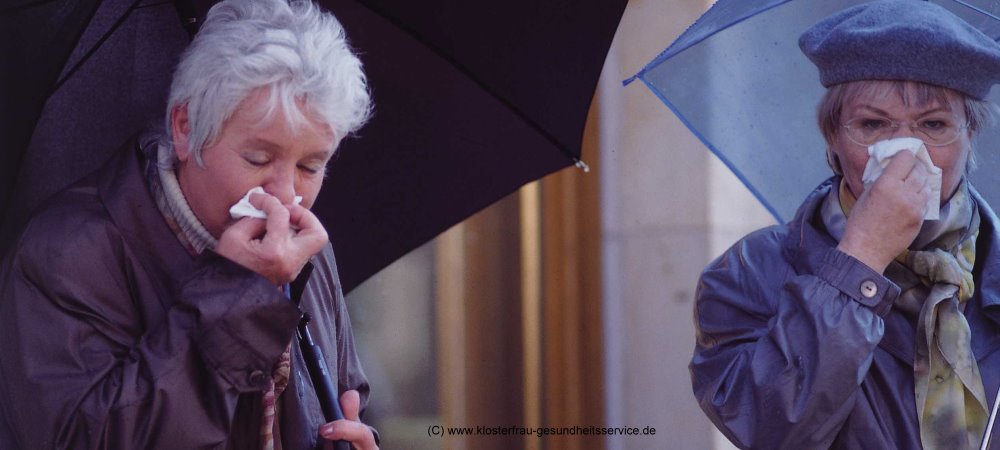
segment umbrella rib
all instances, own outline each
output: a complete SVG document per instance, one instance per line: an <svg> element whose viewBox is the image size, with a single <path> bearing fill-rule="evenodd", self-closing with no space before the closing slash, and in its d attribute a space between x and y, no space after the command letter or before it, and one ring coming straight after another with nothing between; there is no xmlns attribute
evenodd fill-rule
<svg viewBox="0 0 1000 450"><path fill-rule="evenodd" d="M80 59L71 69L67 71L65 75L57 81L52 90L49 97L60 89L63 84L67 81L81 68L84 63L90 59L93 55L125 21L131 14L142 0L135 0L124 13L116 21L112 26Z"/></svg>
<svg viewBox="0 0 1000 450"><path fill-rule="evenodd" d="M531 128L558 148L560 152L574 164L581 160L576 156L552 134L546 130L518 108L498 94L492 89L481 81L470 70L442 52L438 47L433 45L424 39L410 27L399 21L381 9L360 1L359 3L405 32L415 40L429 49L478 86L491 97L498 101L520 118ZM581 137L584 130L580 130ZM594 87L596 90L596 79Z"/></svg>

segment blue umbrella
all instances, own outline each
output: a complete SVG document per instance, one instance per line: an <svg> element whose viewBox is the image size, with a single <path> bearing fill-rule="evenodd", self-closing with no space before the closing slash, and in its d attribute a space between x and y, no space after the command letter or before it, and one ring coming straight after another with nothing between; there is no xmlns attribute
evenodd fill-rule
<svg viewBox="0 0 1000 450"><path fill-rule="evenodd" d="M639 79L657 95L709 149L723 161L780 222L789 221L806 195L832 173L826 163L825 142L816 124L816 106L824 91L816 68L799 50L797 43L800 34L818 21L842 9L869 0L718 0L712 7L665 50L625 83ZM980 167L971 177L973 183L992 205L1000 205L1000 183L993 168L1000 169L1000 156L995 149L1000 142L1000 132L992 130L983 133L975 144ZM995 39L1000 38L1000 2L993 0L938 0L940 4ZM994 89L988 99L999 104L1000 90Z"/></svg>

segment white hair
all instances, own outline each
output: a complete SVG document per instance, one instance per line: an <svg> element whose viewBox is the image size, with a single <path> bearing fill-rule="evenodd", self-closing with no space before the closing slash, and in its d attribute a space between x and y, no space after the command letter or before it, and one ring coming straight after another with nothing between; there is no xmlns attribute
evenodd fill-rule
<svg viewBox="0 0 1000 450"><path fill-rule="evenodd" d="M371 104L366 79L359 60L349 46L342 26L332 14L324 12L307 0L226 0L212 7L198 33L182 55L173 79L167 106L166 144L172 146L171 113L176 106L186 105L190 127L189 148L199 165L203 165L201 151L217 138L223 126L243 100L258 88L270 88L266 118L281 106L288 124L294 128L306 122L306 111L315 114L333 130L336 142L360 128L371 114Z"/></svg>

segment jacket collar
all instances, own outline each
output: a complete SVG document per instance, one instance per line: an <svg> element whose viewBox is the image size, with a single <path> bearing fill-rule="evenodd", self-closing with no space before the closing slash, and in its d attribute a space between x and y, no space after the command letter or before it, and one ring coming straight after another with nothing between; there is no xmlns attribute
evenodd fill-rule
<svg viewBox="0 0 1000 450"><path fill-rule="evenodd" d="M143 133L128 142L95 174L98 193L111 219L127 244L127 251L134 253L145 269L152 275L148 281L154 284L162 299L176 298L177 280L184 278L196 266L196 261L182 245L165 221L151 194L145 181L146 165L152 163L145 158L143 149L149 145L156 145L156 135L152 133Z"/></svg>
<svg viewBox="0 0 1000 450"><path fill-rule="evenodd" d="M999 222L997 216L977 191L970 185L972 197L978 206L981 218L980 233L977 239L977 264L973 271L976 282L976 292L974 297L976 308L967 308L966 314L973 335L972 348L979 361L1000 348L1000 310L1000 233L996 226Z"/></svg>
<svg viewBox="0 0 1000 450"><path fill-rule="evenodd" d="M783 246L787 260L794 261L796 267L806 267L810 273L815 273L824 255L816 249L836 247L837 243L835 239L827 233L816 227L817 213L824 199L839 181L839 177L832 177L820 184L814 191L810 193L797 211L793 219L787 224L789 232Z"/></svg>

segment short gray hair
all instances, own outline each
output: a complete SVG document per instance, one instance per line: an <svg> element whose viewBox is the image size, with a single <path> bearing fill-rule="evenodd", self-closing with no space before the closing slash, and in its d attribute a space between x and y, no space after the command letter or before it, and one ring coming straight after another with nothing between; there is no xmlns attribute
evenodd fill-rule
<svg viewBox="0 0 1000 450"><path fill-rule="evenodd" d="M186 104L191 131L189 145L197 163L202 166L201 150L218 137L223 125L232 115L241 102L258 88L271 87L266 116L270 116L280 104L287 122L294 128L306 122L306 118L297 101L331 127L336 142L359 129L371 114L371 100L361 63L349 46L342 26L332 14L324 12L307 0L226 0L212 7L198 33L182 55L172 81L167 107L166 145L172 145L171 112L175 107Z"/></svg>
<svg viewBox="0 0 1000 450"><path fill-rule="evenodd" d="M882 98L891 95L898 95L906 105L924 106L933 103L944 105L961 106L968 122L969 129L974 135L985 129L996 125L999 115L997 106L991 102L973 98L961 92L949 88L913 81L889 80L863 80L830 86L821 100L817 112L817 123L828 145L827 154L828 163L836 174L842 174L839 164L829 147L843 128L843 107L861 97ZM969 157L966 169L966 175L975 168L975 153L974 148Z"/></svg>

